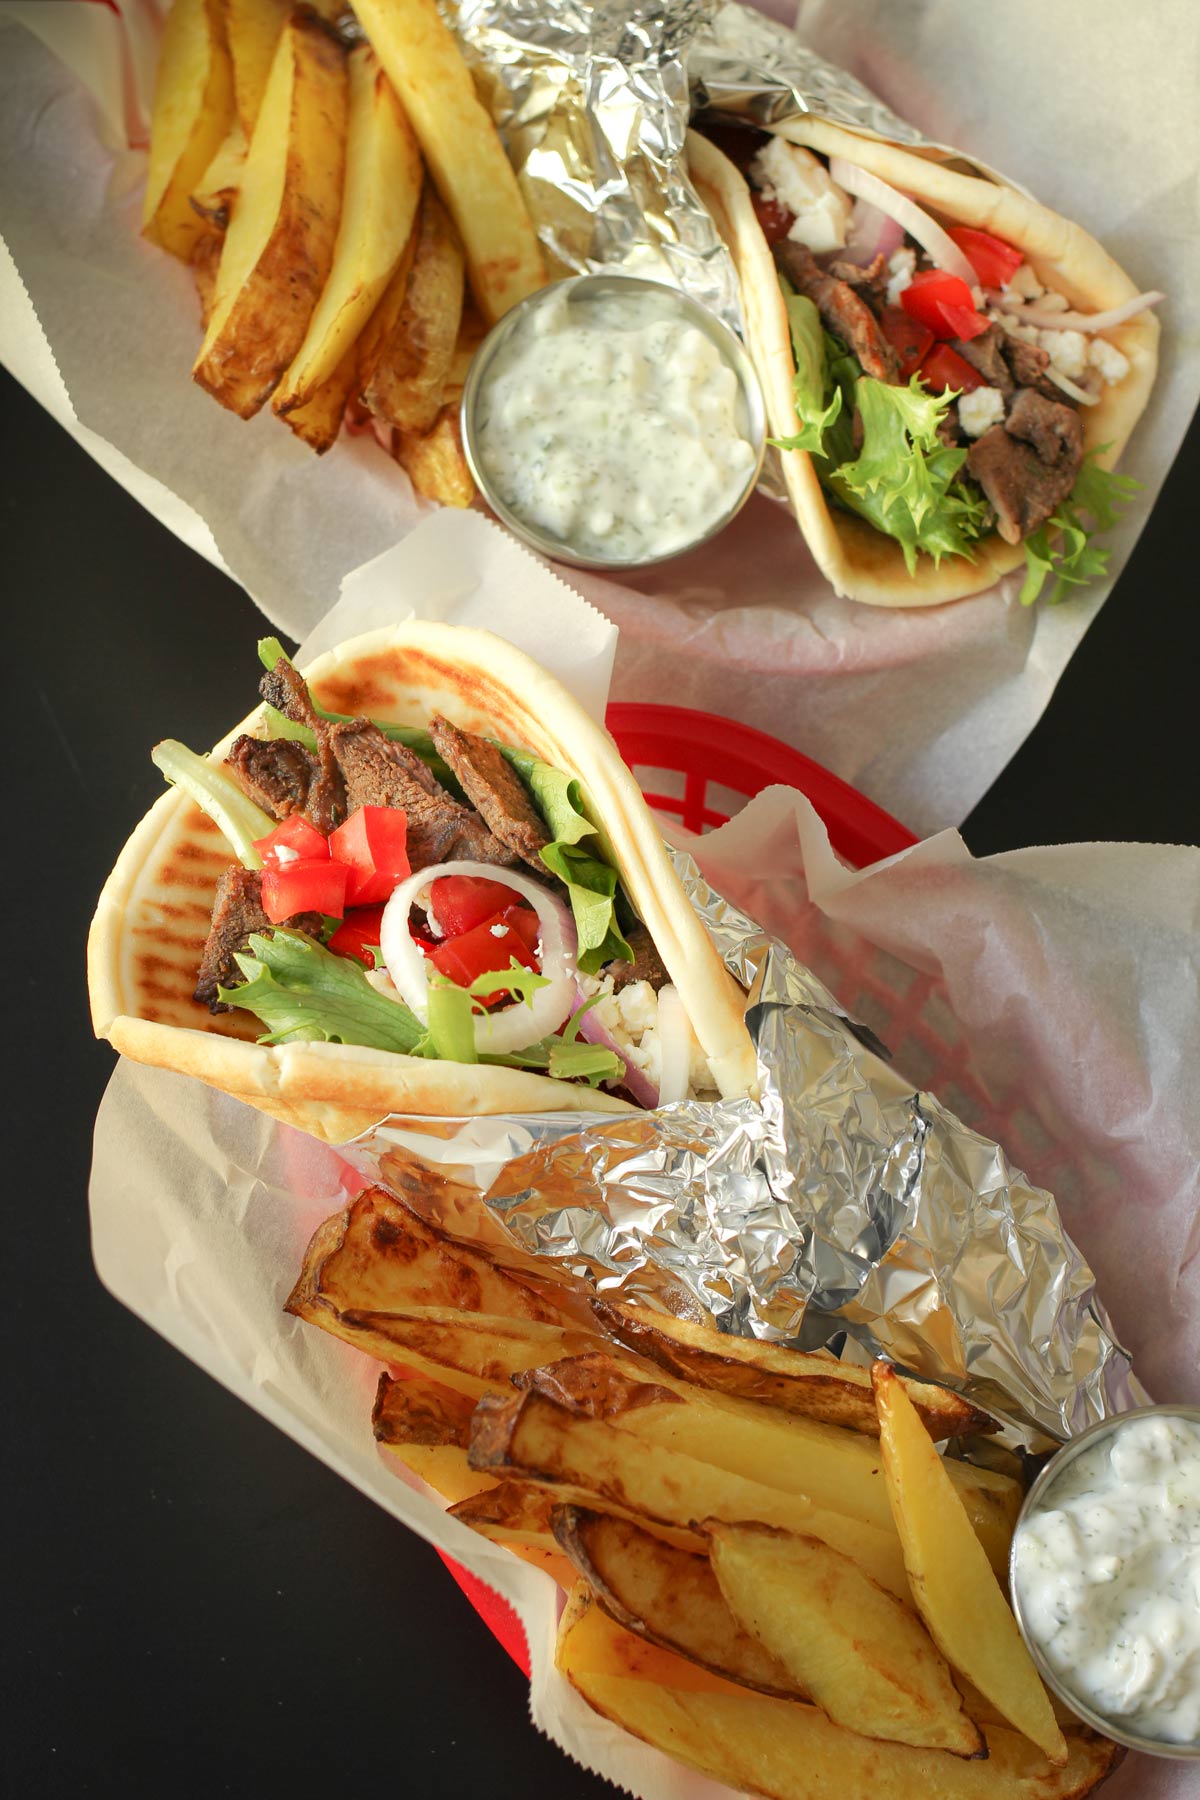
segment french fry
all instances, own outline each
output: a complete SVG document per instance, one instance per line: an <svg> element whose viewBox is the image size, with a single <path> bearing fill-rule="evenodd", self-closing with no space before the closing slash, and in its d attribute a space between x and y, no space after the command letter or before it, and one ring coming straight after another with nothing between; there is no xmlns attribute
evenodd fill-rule
<svg viewBox="0 0 1200 1800"><path fill-rule="evenodd" d="M495 127L476 94L472 78L452 34L438 12L436 0L359 0L354 11L410 116L431 174L462 238L472 291L488 324L495 322L509 307L545 283L540 247L516 180Z"/></svg>
<svg viewBox="0 0 1200 1800"><path fill-rule="evenodd" d="M457 342L463 306L464 266L462 246L456 230L430 182L426 184L422 197L410 266L400 268L362 335L359 352L359 379L363 399L373 415L404 433L422 434L432 429L438 418Z"/></svg>
<svg viewBox="0 0 1200 1800"><path fill-rule="evenodd" d="M732 1522L755 1520L823 1538L848 1555L890 1591L907 1601L907 1580L896 1536L816 1507L805 1496L789 1494L649 1442L622 1428L622 1414L669 1393L625 1378L614 1369L603 1392L594 1393L588 1411L576 1396L565 1394L552 1369L537 1370L522 1379L526 1386L509 1396L494 1392L480 1399L472 1420L469 1456L472 1466L493 1475L550 1483L565 1501L596 1510L617 1510L656 1527L669 1527L683 1545L703 1551L706 1542L696 1523L709 1518Z"/></svg>
<svg viewBox="0 0 1200 1800"><path fill-rule="evenodd" d="M471 1469L467 1461L466 1449L472 1401L429 1380L414 1376L399 1381L385 1374L380 1379L372 1416L373 1431L377 1442L395 1460L404 1464L452 1504L480 1493L497 1484Z"/></svg>
<svg viewBox="0 0 1200 1800"><path fill-rule="evenodd" d="M284 27L293 9L293 0L217 0L232 60L236 109L244 139L248 141L253 132L275 52ZM328 15L332 9L326 5L316 8Z"/></svg>
<svg viewBox="0 0 1200 1800"><path fill-rule="evenodd" d="M205 222L209 229L209 235L215 234L219 237L225 230L242 180L247 144L240 122L236 120L217 150L191 197L191 207Z"/></svg>
<svg viewBox="0 0 1200 1800"><path fill-rule="evenodd" d="M759 1401L788 1412L876 1437L880 1432L868 1371L821 1355L802 1353L752 1339L732 1336L697 1322L651 1312L627 1302L594 1299L593 1308L603 1328L643 1357L682 1379L748 1400ZM994 1429L993 1422L964 1398L946 1389L904 1378L904 1385L934 1440Z"/></svg>
<svg viewBox="0 0 1200 1800"><path fill-rule="evenodd" d="M472 504L476 490L463 450L458 401L442 406L432 430L422 435L397 433L395 456L408 475L415 491L424 497L452 507L467 508Z"/></svg>
<svg viewBox="0 0 1200 1800"><path fill-rule="evenodd" d="M1056 1771L1016 1733L997 1728L988 1733L988 1760L980 1761L868 1739L835 1724L816 1708L743 1690L631 1634L611 1620L581 1584L572 1594L559 1625L555 1664L595 1711L675 1758L734 1789L767 1796L769 1800L959 1800L1082 1800L1109 1775L1120 1754L1116 1746L1085 1731L1071 1734L1068 1763Z"/></svg>
<svg viewBox="0 0 1200 1800"><path fill-rule="evenodd" d="M450 1515L488 1539L504 1546L523 1559L549 1573L564 1590L570 1588L575 1579L575 1570L559 1549L550 1524L553 1501L547 1494L526 1484L503 1482L448 1508Z"/></svg>
<svg viewBox="0 0 1200 1800"><path fill-rule="evenodd" d="M541 1365L559 1352L579 1348L583 1339L563 1327L477 1315L463 1319L448 1313L440 1318L425 1314L338 1312L325 1306L300 1315L378 1359L418 1369L464 1394L476 1397L510 1389L513 1378Z"/></svg>
<svg viewBox="0 0 1200 1800"><path fill-rule="evenodd" d="M983 1552L941 1460L890 1364L875 1362L871 1373L879 1415L885 1476L915 1603L932 1637L948 1661L1055 1764L1066 1764L1069 1750L1000 1585Z"/></svg>
<svg viewBox="0 0 1200 1800"><path fill-rule="evenodd" d="M344 189L332 265L303 342L273 397L273 409L283 415L306 404L347 358L346 393L354 380L353 348L361 330L367 324L397 266L413 228L423 179L418 143L400 102L369 44L360 44L350 53Z"/></svg>
<svg viewBox="0 0 1200 1800"><path fill-rule="evenodd" d="M346 121L345 51L314 13L296 12L281 35L246 158L240 192L225 236L211 318L192 376L224 405L244 417L251 417L269 397L301 345L332 260L341 201Z"/></svg>
<svg viewBox="0 0 1200 1800"><path fill-rule="evenodd" d="M290 429L318 455L324 454L337 439L355 383L356 365L352 344L338 366L315 390L307 401L288 410L284 417Z"/></svg>
<svg viewBox="0 0 1200 1800"><path fill-rule="evenodd" d="M805 1697L786 1668L737 1622L724 1599L707 1557L675 1546L625 1518L572 1506L555 1506L552 1516L554 1536L609 1616L626 1629L729 1680L761 1692L794 1698Z"/></svg>
<svg viewBox="0 0 1200 1800"><path fill-rule="evenodd" d="M190 261L197 245L209 227L191 206L191 197L234 122L233 70L214 0L175 0L165 27L154 93L148 175L143 210L143 235L180 259Z"/></svg>
<svg viewBox="0 0 1200 1800"><path fill-rule="evenodd" d="M211 312L215 291L217 271L221 254L221 237L215 233L208 233L198 241L191 265L193 277L200 305L202 329L206 329Z"/></svg>
<svg viewBox="0 0 1200 1800"><path fill-rule="evenodd" d="M865 1736L972 1757L986 1754L983 1737L966 1712L948 1667L911 1611L869 1578L846 1557L815 1538L791 1536L763 1526L715 1524L710 1531L710 1560L718 1588L735 1620L786 1668L796 1686L836 1722Z"/></svg>

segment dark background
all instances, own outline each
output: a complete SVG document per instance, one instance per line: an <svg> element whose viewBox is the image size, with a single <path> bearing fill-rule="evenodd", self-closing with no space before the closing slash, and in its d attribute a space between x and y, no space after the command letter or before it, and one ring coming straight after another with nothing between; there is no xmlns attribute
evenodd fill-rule
<svg viewBox="0 0 1200 1800"><path fill-rule="evenodd" d="M370 1792L517 1800L542 1789L580 1797L614 1792L567 1761L528 1725L525 1684L428 1548L159 1340L102 1291L91 1266L85 1206L92 1120L114 1058L89 1032L82 951L94 900L128 832L161 788L147 748L164 735L203 745L242 711L263 620L243 593L146 514L3 374L0 522L10 654L4 669L9 812L6 1263L4 1284L6 1628L8 1723L0 1739L0 1768L13 1794L320 1795ZM1046 716L964 828L977 855L1038 843L1103 839L1194 842L1197 835L1196 724L1200 659L1196 561L1200 442L1194 429L1129 567L1063 678Z"/></svg>

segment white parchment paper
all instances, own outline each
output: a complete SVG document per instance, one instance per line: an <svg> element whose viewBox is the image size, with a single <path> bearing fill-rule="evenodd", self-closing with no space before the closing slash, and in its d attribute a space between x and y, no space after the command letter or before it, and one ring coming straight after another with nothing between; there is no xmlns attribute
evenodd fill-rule
<svg viewBox="0 0 1200 1800"><path fill-rule="evenodd" d="M279 627L301 638L333 603L342 575L408 533L428 509L373 441L347 438L318 460L269 414L246 424L223 412L188 379L200 328L189 272L138 238L148 104L162 0L120 0L120 14L75 0L8 0L0 9L0 357L101 463L180 536L233 573ZM728 532L702 551L647 572L628 586L584 576L582 588L622 630L613 697L700 707L765 728L837 771L922 834L961 821L1033 727L1111 582L1056 608L1020 609L1013 577L989 595L926 611L882 611L837 600L817 572L787 511L757 496ZM1142 286L1167 290L1160 384L1123 464L1146 488L1112 538L1114 576L1124 564L1180 442L1200 392L1200 237L1195 228L1200 129L1195 103L1200 15L1192 0L1159 0L1138 30L1121 0L1000 0L986 8L929 0L885 8L873 0L801 0L798 23L806 35L939 141L960 142L1099 235ZM1149 611L1175 599L1151 594L1136 598ZM778 17L788 0L762 1Z"/></svg>
<svg viewBox="0 0 1200 1800"><path fill-rule="evenodd" d="M1035 1181L1056 1191L1065 1224L1092 1266L1114 1322L1155 1398L1200 1398L1200 1123L1192 1099L1200 1051L1200 850L1100 845L1031 850L975 862L951 831L858 875L843 868L807 800L781 788L766 791L727 826L693 845L708 878L792 944L845 1004L889 1041L901 1069L1007 1148ZM593 1715L552 1669L558 1597L551 1579L444 1517L439 1501L384 1461L371 1439L370 1412L377 1365L282 1312L310 1234L360 1183L336 1153L222 1095L171 1073L122 1063L109 1086L97 1123L90 1203L96 1269L113 1294L232 1391L427 1539L450 1553L515 1606L530 1644L533 1720L578 1761L648 1800L712 1800L722 1792ZM611 626L494 526L437 515L386 556L357 572L303 654L407 611L491 626L536 652L600 716L615 641ZM1118 1800L1186 1800L1184 1769L1131 1758L1108 1790Z"/></svg>

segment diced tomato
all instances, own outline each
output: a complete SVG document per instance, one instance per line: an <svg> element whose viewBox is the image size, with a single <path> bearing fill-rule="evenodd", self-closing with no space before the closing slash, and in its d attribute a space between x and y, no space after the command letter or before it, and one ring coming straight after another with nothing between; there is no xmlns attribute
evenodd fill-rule
<svg viewBox="0 0 1200 1800"><path fill-rule="evenodd" d="M976 310L971 290L961 278L938 268L917 272L900 297L902 308L909 317L926 325L938 339L956 338L971 339L988 328L989 320Z"/></svg>
<svg viewBox="0 0 1200 1800"><path fill-rule="evenodd" d="M283 866L298 859L317 860L329 857L329 840L300 814L293 814L263 839L255 841L255 847L261 855L265 866Z"/></svg>
<svg viewBox="0 0 1200 1800"><path fill-rule="evenodd" d="M885 337L899 355L901 379L907 381L935 342L934 333L927 325L908 315L900 306L884 306L880 314L880 325Z"/></svg>
<svg viewBox="0 0 1200 1800"><path fill-rule="evenodd" d="M379 905L352 909L348 912L343 922L328 941L328 948L339 954L355 957L369 968L381 966L378 951L384 907Z"/></svg>
<svg viewBox="0 0 1200 1800"><path fill-rule="evenodd" d="M500 881L479 877L443 876L433 882L430 892L429 910L440 937L447 939L458 937L516 904L516 892Z"/></svg>
<svg viewBox="0 0 1200 1800"><path fill-rule="evenodd" d="M261 894L263 909L272 923L280 923L293 915L306 912L316 912L340 918L345 912L347 887L351 872L347 867L326 857L322 859L300 859L281 866L265 865L262 873Z"/></svg>
<svg viewBox="0 0 1200 1800"><path fill-rule="evenodd" d="M753 208L769 245L773 245L787 237L796 216L774 196L767 196L756 190L751 189L751 197Z"/></svg>
<svg viewBox="0 0 1200 1800"><path fill-rule="evenodd" d="M969 393L984 385L984 377L961 356L947 344L943 343L934 348L923 360L919 370L920 378L932 393L942 393L949 389Z"/></svg>
<svg viewBox="0 0 1200 1800"><path fill-rule="evenodd" d="M524 940L521 932L497 913L468 932L440 944L428 959L441 973L460 986L466 986L484 972L508 969L514 959L526 968L537 969L537 959Z"/></svg>
<svg viewBox="0 0 1200 1800"><path fill-rule="evenodd" d="M997 289L1005 287L1024 260L1023 253L990 233L970 227L954 227L947 233L964 253L971 264L982 286Z"/></svg>
<svg viewBox="0 0 1200 1800"><path fill-rule="evenodd" d="M336 862L345 866L351 874L346 898L351 906L375 904L387 900L395 888L411 872L407 849L407 814L401 809L377 806L362 806L329 836L330 854Z"/></svg>
<svg viewBox="0 0 1200 1800"><path fill-rule="evenodd" d="M537 913L531 907L524 905L513 905L506 908L502 915L503 921L511 926L519 935L529 951L536 954L539 941L541 928Z"/></svg>

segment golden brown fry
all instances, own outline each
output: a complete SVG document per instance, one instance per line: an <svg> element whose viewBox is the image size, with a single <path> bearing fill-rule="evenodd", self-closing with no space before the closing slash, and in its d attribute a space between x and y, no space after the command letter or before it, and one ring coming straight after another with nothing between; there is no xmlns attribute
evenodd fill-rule
<svg viewBox="0 0 1200 1800"><path fill-rule="evenodd" d="M436 0L360 0L355 13L407 109L434 180L463 240L471 288L488 323L494 323L509 307L545 282L541 253L517 180L492 122L476 94L473 81L453 35L438 13Z"/></svg>
<svg viewBox="0 0 1200 1800"><path fill-rule="evenodd" d="M192 208L204 221L208 229L207 236L220 236L226 229L242 180L247 144L241 125L236 121L217 150L191 197Z"/></svg>
<svg viewBox="0 0 1200 1800"><path fill-rule="evenodd" d="M627 1632L613 1622L579 1584L560 1621L556 1665L594 1710L671 1756L734 1789L764 1795L770 1800L843 1800L1082 1800L1104 1781L1121 1755L1116 1746L1087 1732L1071 1733L1068 1764L1056 1771L1017 1734L996 1728L989 1733L989 1759L970 1761L941 1752L870 1740L835 1724L815 1708L742 1690Z"/></svg>
<svg viewBox="0 0 1200 1800"><path fill-rule="evenodd" d="M872 1368L886 1480L914 1599L934 1641L948 1661L982 1692L1012 1725L1032 1740L1057 1765L1065 1762L1069 1751L1005 1597L935 1449L893 1369L879 1361Z"/></svg>
<svg viewBox="0 0 1200 1800"><path fill-rule="evenodd" d="M399 271L361 337L359 355L360 383L363 398L373 415L403 432L421 435L433 429L443 404L445 389L458 338L463 305L464 264L461 240L431 184L425 183L410 267Z"/></svg>
<svg viewBox="0 0 1200 1800"><path fill-rule="evenodd" d="M354 385L356 368L353 344L337 368L316 389L306 403L289 409L284 416L285 423L319 455L324 454L337 440Z"/></svg>
<svg viewBox="0 0 1200 1800"><path fill-rule="evenodd" d="M293 8L292 0L217 0L232 60L235 97L238 117L244 137L248 140L253 131L278 41Z"/></svg>
<svg viewBox="0 0 1200 1800"><path fill-rule="evenodd" d="M415 491L422 496L447 506L466 508L472 504L476 490L463 450L458 401L443 406L431 431L423 435L397 433L395 453L397 459L408 475Z"/></svg>
<svg viewBox="0 0 1200 1800"><path fill-rule="evenodd" d="M553 1535L611 1618L628 1630L725 1678L760 1692L795 1698L804 1696L785 1667L737 1622L723 1597L707 1558L669 1543L626 1518L567 1505L553 1508Z"/></svg>
<svg viewBox="0 0 1200 1800"><path fill-rule="evenodd" d="M208 233L199 240L191 264L197 295L200 303L202 328L206 330L214 298L217 272L221 254L221 237L215 233Z"/></svg>
<svg viewBox="0 0 1200 1800"><path fill-rule="evenodd" d="M165 27L155 86L148 174L143 210L143 235L184 261L190 261L198 242L209 227L190 205L192 194L227 135L234 118L233 74L228 49L212 0L176 0Z"/></svg>
<svg viewBox="0 0 1200 1800"><path fill-rule="evenodd" d="M273 396L273 409L282 415L303 404L349 359L346 392L354 380L354 347L399 264L413 229L422 182L422 167L416 139L400 101L368 44L359 44L350 54L344 191L331 269L300 349Z"/></svg>
<svg viewBox="0 0 1200 1800"><path fill-rule="evenodd" d="M523 1559L551 1574L561 1587L568 1590L575 1580L575 1571L559 1549L549 1523L554 1501L550 1496L528 1484L503 1482L448 1508L451 1516L490 1540L504 1546Z"/></svg>
<svg viewBox="0 0 1200 1800"><path fill-rule="evenodd" d="M982 1734L966 1713L949 1669L913 1612L871 1580L846 1557L815 1538L794 1536L763 1526L714 1524L709 1531L711 1566L721 1593L733 1617L787 1669L797 1689L813 1700L832 1720L866 1736L973 1757L985 1754Z"/></svg>
<svg viewBox="0 0 1200 1800"><path fill-rule="evenodd" d="M625 1302L596 1299L592 1305L603 1327L642 1356L683 1379L741 1398L763 1402L782 1410L877 1437L879 1430L868 1369L723 1333L708 1325L648 1311ZM994 1423L962 1397L949 1390L904 1378L905 1386L933 1439L940 1439L994 1429Z"/></svg>
<svg viewBox="0 0 1200 1800"><path fill-rule="evenodd" d="M495 1483L470 1468L465 1452L472 1401L419 1375L397 1381L385 1373L380 1379L372 1416L375 1439L389 1455L405 1465L452 1504L485 1491Z"/></svg>
<svg viewBox="0 0 1200 1800"><path fill-rule="evenodd" d="M246 160L238 200L225 236L212 317L192 375L222 404L244 417L251 417L267 399L299 348L331 265L341 202L346 120L345 52L323 23L311 13L296 12L280 38Z"/></svg>

